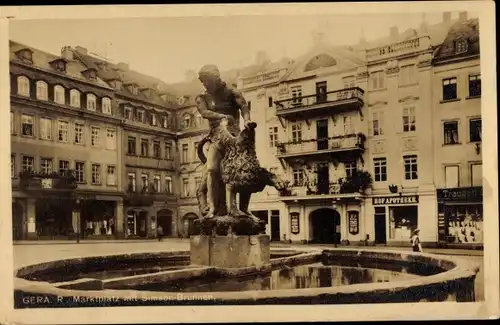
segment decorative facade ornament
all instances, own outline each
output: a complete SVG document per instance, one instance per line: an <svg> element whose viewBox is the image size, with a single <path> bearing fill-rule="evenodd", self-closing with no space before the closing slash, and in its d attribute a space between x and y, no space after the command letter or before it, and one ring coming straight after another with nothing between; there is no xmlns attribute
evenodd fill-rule
<svg viewBox="0 0 500 325"><path fill-rule="evenodd" d="M369 107L373 107L381 105L386 105L389 103L386 101L377 101L373 103L369 103L368 106Z"/></svg>
<svg viewBox="0 0 500 325"><path fill-rule="evenodd" d="M403 147L405 151L413 151L418 149L417 142L417 138L415 137L406 137L408 138L403 138Z"/></svg>
<svg viewBox="0 0 500 325"><path fill-rule="evenodd" d="M363 67L358 67L357 70L356 75L356 79L360 80L361 79L367 79L369 75L368 71L366 66L361 66Z"/></svg>
<svg viewBox="0 0 500 325"><path fill-rule="evenodd" d="M386 67L385 69L387 74L399 73L399 67L398 60L389 60L386 65Z"/></svg>
<svg viewBox="0 0 500 325"><path fill-rule="evenodd" d="M385 153L386 144L386 140L374 140L372 143L372 152L375 154L380 154Z"/></svg>
<svg viewBox="0 0 500 325"><path fill-rule="evenodd" d="M264 99L266 96L266 89L264 88L259 88L257 91L257 99L260 100Z"/></svg>
<svg viewBox="0 0 500 325"><path fill-rule="evenodd" d="M285 83L280 83L278 86L278 95L281 96L285 96L289 94L289 89L287 84Z"/></svg>
<svg viewBox="0 0 500 325"><path fill-rule="evenodd" d="M420 68L431 66L432 60L432 54L430 53L427 53L419 55L418 60L418 64L416 65Z"/></svg>
<svg viewBox="0 0 500 325"><path fill-rule="evenodd" d="M418 101L419 99L419 97L418 96L414 96L408 95L410 96L407 96L398 100L399 104L400 103L411 101Z"/></svg>

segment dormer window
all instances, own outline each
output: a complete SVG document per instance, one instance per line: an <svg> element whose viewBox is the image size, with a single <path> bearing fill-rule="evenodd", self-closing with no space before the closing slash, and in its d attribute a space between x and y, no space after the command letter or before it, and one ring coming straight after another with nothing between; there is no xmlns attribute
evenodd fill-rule
<svg viewBox="0 0 500 325"><path fill-rule="evenodd" d="M465 53L468 51L468 44L466 40L460 40L455 42L455 50L456 54L460 54Z"/></svg>
<svg viewBox="0 0 500 325"><path fill-rule="evenodd" d="M80 96L81 96L79 91L75 89L71 89L70 94L70 106L78 108L80 107Z"/></svg>
<svg viewBox="0 0 500 325"><path fill-rule="evenodd" d="M91 111L96 111L96 96L92 94L87 94L87 109Z"/></svg>
<svg viewBox="0 0 500 325"><path fill-rule="evenodd" d="M19 76L17 79L17 91L18 95L27 96L31 95L30 94L30 83L28 78L24 76Z"/></svg>
<svg viewBox="0 0 500 325"><path fill-rule="evenodd" d="M162 116L162 127L164 128L168 128L168 116Z"/></svg>
<svg viewBox="0 0 500 325"><path fill-rule="evenodd" d="M125 106L124 109L124 117L127 119L131 120L132 118L132 111L133 111L132 107L129 106Z"/></svg>
<svg viewBox="0 0 500 325"><path fill-rule="evenodd" d="M105 114L111 115L112 112L111 107L111 99L106 97L105 96L102 100L102 112Z"/></svg>
<svg viewBox="0 0 500 325"><path fill-rule="evenodd" d="M60 72L66 72L66 62L64 59L60 58L57 59L51 62L50 63L53 68L54 69Z"/></svg>
<svg viewBox="0 0 500 325"><path fill-rule="evenodd" d="M54 101L59 104L64 105L65 103L65 90L62 86L58 85L57 84L54 88Z"/></svg>
<svg viewBox="0 0 500 325"><path fill-rule="evenodd" d="M97 73L95 69L91 68L82 72L86 78L92 80L96 80L97 78Z"/></svg>
<svg viewBox="0 0 500 325"><path fill-rule="evenodd" d="M38 100L48 100L48 86L46 82L42 81L37 81L36 86L36 96Z"/></svg>
<svg viewBox="0 0 500 325"><path fill-rule="evenodd" d="M184 114L183 119L183 128L187 129L188 128L191 126L191 116L188 114Z"/></svg>
<svg viewBox="0 0 500 325"><path fill-rule="evenodd" d="M150 88L144 88L142 91L142 92L146 97L151 98L152 96L152 89Z"/></svg>
<svg viewBox="0 0 500 325"><path fill-rule="evenodd" d="M22 49L16 52L16 54L19 60L26 63L33 63L33 51L27 48L23 49Z"/></svg>
<svg viewBox="0 0 500 325"><path fill-rule="evenodd" d="M134 86L132 86L132 92L134 95L138 95L138 87Z"/></svg>
<svg viewBox="0 0 500 325"><path fill-rule="evenodd" d="M136 115L137 121L144 123L144 111L142 110L137 110Z"/></svg>

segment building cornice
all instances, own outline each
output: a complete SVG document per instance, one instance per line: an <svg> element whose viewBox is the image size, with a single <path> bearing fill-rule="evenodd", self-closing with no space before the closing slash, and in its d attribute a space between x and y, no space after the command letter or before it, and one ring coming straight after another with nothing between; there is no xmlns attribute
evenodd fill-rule
<svg viewBox="0 0 500 325"><path fill-rule="evenodd" d="M467 56L461 57L455 57L444 59L434 59L432 63L434 64L432 65L439 66L449 64L459 63L464 61L468 61L481 58L480 57L479 53L474 55Z"/></svg>
<svg viewBox="0 0 500 325"><path fill-rule="evenodd" d="M159 134L172 137L173 138L177 137L176 136L175 132L160 128L151 128L141 127L137 125L129 124L128 120L123 120L122 123L123 129L127 131L138 132L150 135L158 136Z"/></svg>

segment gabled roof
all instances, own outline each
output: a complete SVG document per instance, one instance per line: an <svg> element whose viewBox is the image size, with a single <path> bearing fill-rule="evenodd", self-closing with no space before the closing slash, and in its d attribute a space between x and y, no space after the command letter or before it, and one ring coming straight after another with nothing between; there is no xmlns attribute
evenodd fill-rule
<svg viewBox="0 0 500 325"><path fill-rule="evenodd" d="M9 40L10 50L10 61L13 62L23 63L19 59L16 53L21 50L25 49L29 50L32 54L33 67L40 70L46 71L79 81L107 88L109 87L102 79L98 78L94 80L86 78L82 73L88 68L77 60L67 60L59 56L37 49L28 46L15 41ZM66 63L66 72L60 72L52 67L51 62L63 59Z"/></svg>
<svg viewBox="0 0 500 325"><path fill-rule="evenodd" d="M437 62L448 59L471 56L472 55L478 55L480 51L479 44L479 22L477 18L474 19L471 19L457 22L450 28L445 39L439 47L438 46L434 53L434 61ZM459 41L465 41L467 45L466 51L459 53L456 52L456 43Z"/></svg>

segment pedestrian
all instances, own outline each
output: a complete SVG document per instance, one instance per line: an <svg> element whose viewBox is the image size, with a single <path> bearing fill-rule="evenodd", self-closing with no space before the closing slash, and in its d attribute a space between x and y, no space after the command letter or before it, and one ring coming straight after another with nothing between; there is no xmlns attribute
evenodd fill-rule
<svg viewBox="0 0 500 325"><path fill-rule="evenodd" d="M163 229L161 225L160 224L157 228L157 236L159 241L162 241L163 233Z"/></svg>
<svg viewBox="0 0 500 325"><path fill-rule="evenodd" d="M415 229L411 238L411 243L413 250L413 252L423 252L420 239L419 238L420 229Z"/></svg>

